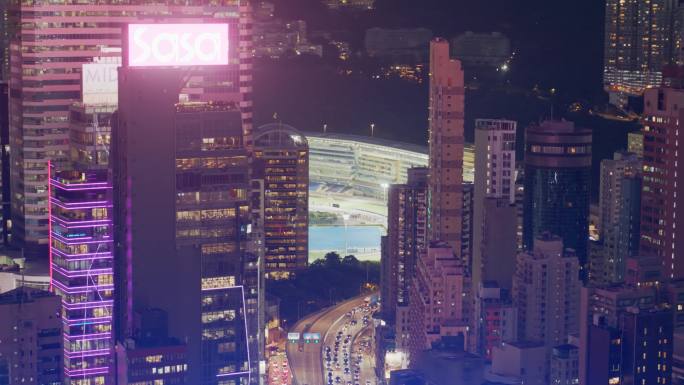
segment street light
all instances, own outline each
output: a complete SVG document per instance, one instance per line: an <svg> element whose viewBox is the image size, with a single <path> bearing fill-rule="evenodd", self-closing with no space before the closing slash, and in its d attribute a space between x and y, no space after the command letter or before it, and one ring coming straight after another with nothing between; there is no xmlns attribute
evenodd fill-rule
<svg viewBox="0 0 684 385"><path fill-rule="evenodd" d="M374 137L374 131L375 123L371 123L370 125L371 131L371 136Z"/></svg>

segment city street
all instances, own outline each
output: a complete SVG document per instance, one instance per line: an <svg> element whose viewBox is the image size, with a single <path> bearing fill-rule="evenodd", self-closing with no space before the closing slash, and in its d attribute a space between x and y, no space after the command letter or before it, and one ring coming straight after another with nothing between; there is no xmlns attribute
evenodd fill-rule
<svg viewBox="0 0 684 385"><path fill-rule="evenodd" d="M297 323L289 332L304 333L319 333L324 340L317 344L287 343L287 354L294 379L293 385L327 385L327 370L324 374L324 354L323 347L326 341L334 340L341 322L345 322L345 315L353 309L363 306L365 297L357 297L330 308L311 315ZM366 385L365 381L360 385Z"/></svg>
<svg viewBox="0 0 684 385"><path fill-rule="evenodd" d="M328 385L376 385L376 379L372 368L374 361L372 346L372 309L365 304L353 309L335 322L326 334L322 357L325 364L325 372L324 383Z"/></svg>
<svg viewBox="0 0 684 385"><path fill-rule="evenodd" d="M292 378L286 356L284 353L278 353L268 358L267 375L267 384L272 385L292 385Z"/></svg>

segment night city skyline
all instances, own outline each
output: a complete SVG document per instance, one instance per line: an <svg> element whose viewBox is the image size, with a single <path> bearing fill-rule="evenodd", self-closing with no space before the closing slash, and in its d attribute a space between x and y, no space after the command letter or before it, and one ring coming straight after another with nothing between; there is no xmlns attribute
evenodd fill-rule
<svg viewBox="0 0 684 385"><path fill-rule="evenodd" d="M580 0L573 2L480 0L0 0L0 385L684 385L684 213L679 128L684 119L684 4L679 0Z"/></svg>

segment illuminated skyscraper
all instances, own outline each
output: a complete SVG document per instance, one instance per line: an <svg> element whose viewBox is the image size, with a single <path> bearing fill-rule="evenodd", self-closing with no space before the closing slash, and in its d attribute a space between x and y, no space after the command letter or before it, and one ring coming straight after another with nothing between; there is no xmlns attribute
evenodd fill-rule
<svg viewBox="0 0 684 385"><path fill-rule="evenodd" d="M208 76L200 71L194 72L184 92L190 101L217 100L240 103L245 140L249 146L252 123L251 80L251 13L248 0L194 0L175 2L158 0L105 2L93 0L39 0L11 2L11 13L18 28L11 35L10 57L11 63L10 141L13 148L11 183L12 187L12 207L15 241L20 246L25 245L27 256L45 255L48 241L47 182L47 164L50 160L58 168L69 160L68 148L69 108L81 96L82 65L101 57L121 56L116 50L122 46L122 25L151 18L157 22L227 22L229 26L231 63L221 74Z"/></svg>
<svg viewBox="0 0 684 385"><path fill-rule="evenodd" d="M570 121L546 121L538 125L529 126L526 130L524 185L524 223L523 240L525 249L532 250L534 239L545 232L549 232L562 238L565 248L574 249L580 262L580 269L584 269L587 259L588 226L591 173L591 155L592 135L590 130L577 127Z"/></svg>
<svg viewBox="0 0 684 385"><path fill-rule="evenodd" d="M611 102L618 105L625 105L627 96L641 95L646 88L660 85L664 66L677 61L681 42L678 29L679 24L676 17L679 5L677 1L669 0L607 0L605 18L604 63L604 89L611 94Z"/></svg>
<svg viewBox="0 0 684 385"><path fill-rule="evenodd" d="M130 55L119 72L119 106L117 123L113 128L112 161L115 180L117 280L121 289L118 299L120 318L120 338L137 333L133 316L151 308L159 308L169 315L169 335L186 343L188 355L188 384L252 383L258 380L259 326L255 327L259 305L259 260L251 256L253 224L250 206L252 185L250 179L249 154L245 144L241 112L235 102L181 102L183 83L191 69L187 67L142 67L133 50L128 49ZM203 68L208 72L222 73L227 68L221 62ZM183 27L192 30L201 27L196 24L188 27L157 26L173 32ZM216 27L217 39L222 42L223 29ZM130 25L130 33L145 26ZM208 33L213 33L215 27L208 25Z"/></svg>
<svg viewBox="0 0 684 385"><path fill-rule="evenodd" d="M464 76L460 62L449 57L449 44L445 39L436 38L430 44L430 75L429 110L429 241L446 241L457 253L461 251L462 210L463 200L462 196L464 137Z"/></svg>
<svg viewBox="0 0 684 385"><path fill-rule="evenodd" d="M591 244L591 259L589 265L589 280L595 284L607 284L624 282L625 278L627 259L633 256L637 256L639 251L641 192L642 183L641 178L642 163L634 153L616 152L613 159L606 159L601 162L600 185L600 193L599 240Z"/></svg>
<svg viewBox="0 0 684 385"><path fill-rule="evenodd" d="M269 278L278 279L286 279L308 265L308 201L309 181L308 144L305 136L293 127L275 123L258 128L254 134L253 169L253 178L264 180L264 201L265 271Z"/></svg>
<svg viewBox="0 0 684 385"><path fill-rule="evenodd" d="M68 170L52 172L49 180L51 247L51 284L55 293L62 297L62 315L64 334L64 384L69 385L94 384L110 384L113 380L113 304L114 300L113 257L113 222L112 189L107 169L93 171Z"/></svg>
<svg viewBox="0 0 684 385"><path fill-rule="evenodd" d="M671 278L684 278L684 228L680 219L684 216L684 205L676 203L681 202L684 173L680 166L684 163L679 157L680 149L679 131L683 116L680 105L684 105L684 89L673 85L649 89L644 93L643 144L643 184L641 206L641 234L640 247L642 255L658 257L661 261L665 276Z"/></svg>
<svg viewBox="0 0 684 385"><path fill-rule="evenodd" d="M419 255L427 246L427 190L428 168L410 168L408 172L408 180L406 184L390 186L388 196L388 232L387 241L384 246L387 257L384 265L386 273L383 279L383 295L381 304L383 309L383 319L392 326L396 325L396 339L397 347L403 347L407 344L408 332L408 310L410 285L415 273L415 267Z"/></svg>
<svg viewBox="0 0 684 385"><path fill-rule="evenodd" d="M475 159L474 208L472 275L474 288L479 287L481 282L495 280L503 288L510 289L513 269L515 265L516 243L515 173L516 167L515 151L516 147L516 122L505 120L479 119L476 122L475 139Z"/></svg>

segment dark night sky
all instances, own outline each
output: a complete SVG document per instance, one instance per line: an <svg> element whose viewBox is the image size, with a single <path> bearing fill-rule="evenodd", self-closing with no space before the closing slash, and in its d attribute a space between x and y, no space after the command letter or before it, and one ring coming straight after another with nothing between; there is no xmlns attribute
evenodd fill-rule
<svg viewBox="0 0 684 385"><path fill-rule="evenodd" d="M479 32L500 31L509 36L520 55L518 64L529 69L518 72L519 80L568 91L575 96L593 100L601 94L602 53L604 5L601 0L574 0L570 1L550 0L377 0L377 10L369 14L342 17L326 13L319 0L276 0L277 14L287 19L300 18L306 19L312 29L331 29L338 28L352 30L357 33L357 38L361 39L364 28L374 26L397 27L427 27L437 35L449 37L467 30Z"/></svg>

